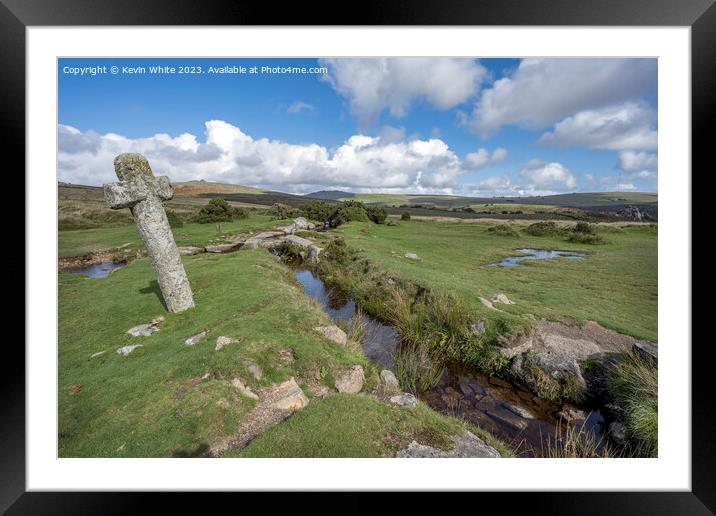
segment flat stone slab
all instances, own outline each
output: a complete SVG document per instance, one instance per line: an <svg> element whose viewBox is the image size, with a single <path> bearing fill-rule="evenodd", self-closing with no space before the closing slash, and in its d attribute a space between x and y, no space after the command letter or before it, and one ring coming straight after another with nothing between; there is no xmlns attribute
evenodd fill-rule
<svg viewBox="0 0 716 516"><path fill-rule="evenodd" d="M185 340L185 344L188 345L194 345L201 341L206 335L207 335L208 331L203 331L190 337Z"/></svg>
<svg viewBox="0 0 716 516"><path fill-rule="evenodd" d="M241 342L239 341L241 340L225 336L219 336L216 341L215 350L215 351L219 351L220 350L224 347L230 344L233 344Z"/></svg>
<svg viewBox="0 0 716 516"><path fill-rule="evenodd" d="M449 436L454 444L453 450L443 450L429 446L420 444L416 441L412 441L407 448L396 453L396 458L500 458L499 452L494 448L488 445L482 440L469 431L460 436Z"/></svg>
<svg viewBox="0 0 716 516"><path fill-rule="evenodd" d="M237 250L242 247L243 243L239 242L231 242L233 243L206 246L204 249L208 253L213 253L220 254L232 252Z"/></svg>
<svg viewBox="0 0 716 516"><path fill-rule="evenodd" d="M486 411L486 414L498 421L507 425L516 430L524 430L528 425L528 421L509 410L496 407L498 408L492 408Z"/></svg>
<svg viewBox="0 0 716 516"><path fill-rule="evenodd" d="M116 350L117 353L122 356L126 356L133 352L136 348L144 346L140 344L138 345L130 345L121 347Z"/></svg>
<svg viewBox="0 0 716 516"><path fill-rule="evenodd" d="M164 320L164 316L159 316L151 321L150 323L139 325L131 328L126 332L134 337L143 336L148 336L152 334L160 329L160 325Z"/></svg>
<svg viewBox="0 0 716 516"><path fill-rule="evenodd" d="M268 393L267 397L270 401L270 406L275 409L283 411L294 412L303 408L310 402L293 377L277 386Z"/></svg>
<svg viewBox="0 0 716 516"><path fill-rule="evenodd" d="M206 252L205 251L205 249L201 247L185 246L181 247L176 248L178 249L180 255L194 255L202 253Z"/></svg>

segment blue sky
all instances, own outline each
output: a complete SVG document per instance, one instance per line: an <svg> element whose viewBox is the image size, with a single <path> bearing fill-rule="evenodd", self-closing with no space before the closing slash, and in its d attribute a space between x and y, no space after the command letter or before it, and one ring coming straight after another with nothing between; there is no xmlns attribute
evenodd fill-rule
<svg viewBox="0 0 716 516"><path fill-rule="evenodd" d="M112 159L119 152L141 152L148 157L156 175L167 174L174 181L198 179L236 183L298 193L324 189L383 192L442 193L468 195L527 195L580 191L657 191L657 63L655 59L464 59L440 58L330 59L61 59L58 63L58 180L93 185L113 180ZM172 72L158 73L155 67L175 67ZM197 73L179 73L184 66Z"/></svg>

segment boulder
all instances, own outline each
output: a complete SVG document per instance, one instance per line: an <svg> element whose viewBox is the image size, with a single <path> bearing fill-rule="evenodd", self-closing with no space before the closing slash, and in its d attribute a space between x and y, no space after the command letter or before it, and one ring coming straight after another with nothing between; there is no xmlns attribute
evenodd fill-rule
<svg viewBox="0 0 716 516"><path fill-rule="evenodd" d="M488 445L482 440L469 431L460 436L449 436L454 445L452 450L442 450L429 446L420 444L414 440L409 444L407 448L396 453L396 458L500 458L499 452L494 448Z"/></svg>
<svg viewBox="0 0 716 516"><path fill-rule="evenodd" d="M399 389L399 382L398 380L392 371L385 369L380 372L380 377L383 384L388 390L392 390Z"/></svg>
<svg viewBox="0 0 716 516"><path fill-rule="evenodd" d="M231 382L233 387L234 387L242 394L253 399L258 400L259 398L257 394L252 391L250 387L245 384L240 378L236 377Z"/></svg>
<svg viewBox="0 0 716 516"><path fill-rule="evenodd" d="M347 345L347 335L342 329L335 325L331 325L329 326L320 326L314 327L314 331L315 331L321 334L326 338L338 344L343 345Z"/></svg>
<svg viewBox="0 0 716 516"><path fill-rule="evenodd" d="M127 356L137 348L139 347L143 347L143 345L139 344L141 345L129 345L118 348L116 351L119 355L123 356Z"/></svg>
<svg viewBox="0 0 716 516"><path fill-rule="evenodd" d="M335 386L338 391L342 393L357 394L362 390L364 382L364 373L363 368L359 365L354 365L340 375L335 382Z"/></svg>
<svg viewBox="0 0 716 516"><path fill-rule="evenodd" d="M278 410L285 411L294 412L303 408L310 402L296 382L294 378L290 378L270 391L269 396L271 400L271 407Z"/></svg>
<svg viewBox="0 0 716 516"><path fill-rule="evenodd" d="M413 408L417 407L418 401L416 397L412 394L408 393L403 393L389 398L390 403L397 406L408 408Z"/></svg>
<svg viewBox="0 0 716 516"><path fill-rule="evenodd" d="M205 251L205 249L200 247L186 246L182 246L184 247L178 247L179 253L182 255L194 255L198 254L206 252Z"/></svg>
<svg viewBox="0 0 716 516"><path fill-rule="evenodd" d="M207 335L208 331L203 331L190 337L185 340L185 344L188 345L194 345L198 343L200 341Z"/></svg>

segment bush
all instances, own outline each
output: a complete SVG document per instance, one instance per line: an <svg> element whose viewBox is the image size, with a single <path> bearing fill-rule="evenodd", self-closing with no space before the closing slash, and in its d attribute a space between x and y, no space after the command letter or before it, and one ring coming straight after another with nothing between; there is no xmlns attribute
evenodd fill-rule
<svg viewBox="0 0 716 516"><path fill-rule="evenodd" d="M514 237L518 236L517 232L508 224L497 224L499 225L492 226L488 228L488 232L494 235L499 236L507 236Z"/></svg>
<svg viewBox="0 0 716 516"><path fill-rule="evenodd" d="M336 208L336 206L320 200L315 201L310 201L299 206L299 210L302 216L306 217L308 219L322 222L329 221Z"/></svg>
<svg viewBox="0 0 716 516"><path fill-rule="evenodd" d="M171 228L180 228L184 226L183 222L175 212L171 210L166 210L167 219Z"/></svg>
<svg viewBox="0 0 716 516"><path fill-rule="evenodd" d="M323 258L339 264L346 264L349 258L349 253L345 241L341 238L337 238L328 243L322 254Z"/></svg>
<svg viewBox="0 0 716 516"><path fill-rule="evenodd" d="M627 353L615 365L610 376L610 387L614 393L617 403L623 410L623 422L627 430L627 437L631 446L638 455L656 457L658 452L658 371L656 363L652 359L640 356L634 353Z"/></svg>
<svg viewBox="0 0 716 516"><path fill-rule="evenodd" d="M248 213L243 209L234 207L230 205L222 198L214 198L216 199L211 199L207 205L201 208L196 218L196 222L203 223L227 222L236 219L243 219L248 217Z"/></svg>
<svg viewBox="0 0 716 516"><path fill-rule="evenodd" d="M567 241L574 243L589 244L593 245L600 244L604 243L604 239L601 235L594 233L587 233L572 231L567 235Z"/></svg>
<svg viewBox="0 0 716 516"><path fill-rule="evenodd" d="M369 219L373 222L377 224L383 224L388 216L387 210L385 208L377 206L367 206L366 209L366 213Z"/></svg>
<svg viewBox="0 0 716 516"><path fill-rule="evenodd" d="M547 222L539 222L531 224L523 231L528 234L534 236L553 236L561 233L562 229L554 222L549 221Z"/></svg>
<svg viewBox="0 0 716 516"><path fill-rule="evenodd" d="M357 201L345 201L338 204L334 212L331 216L329 222L332 227L337 227L345 223L353 221L361 221L365 222L369 221L365 206L361 203Z"/></svg>
<svg viewBox="0 0 716 516"><path fill-rule="evenodd" d="M580 233L585 234L596 234L596 226L590 224L586 222L579 222L572 228L572 232Z"/></svg>
<svg viewBox="0 0 716 516"><path fill-rule="evenodd" d="M287 219L295 217L299 215L299 210L288 205L281 203L274 203L272 207L268 211L269 215L275 219Z"/></svg>
<svg viewBox="0 0 716 516"><path fill-rule="evenodd" d="M411 216L409 212L403 212L401 216L401 220L406 221L407 221L411 220Z"/></svg>

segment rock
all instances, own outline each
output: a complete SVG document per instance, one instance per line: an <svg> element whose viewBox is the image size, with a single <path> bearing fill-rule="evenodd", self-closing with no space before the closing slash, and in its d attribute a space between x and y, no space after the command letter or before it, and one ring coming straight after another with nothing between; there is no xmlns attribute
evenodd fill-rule
<svg viewBox="0 0 716 516"><path fill-rule="evenodd" d="M495 408L491 408L486 411L486 414L499 422L504 424L518 431L524 430L528 424L526 420L511 411L497 407Z"/></svg>
<svg viewBox="0 0 716 516"><path fill-rule="evenodd" d="M247 369L256 380L260 380L262 377L263 373L261 367L254 363L252 363L248 365Z"/></svg>
<svg viewBox="0 0 716 516"><path fill-rule="evenodd" d="M381 380L385 387L391 390L395 389L399 389L399 382L398 380L392 371L385 369L380 372L380 376Z"/></svg>
<svg viewBox="0 0 716 516"><path fill-rule="evenodd" d="M300 247L305 248L309 248L313 245L312 241L305 238L294 235L289 235L285 237L285 242Z"/></svg>
<svg viewBox="0 0 716 516"><path fill-rule="evenodd" d="M143 345L129 345L117 349L116 352L122 356L126 356L132 352L137 348L139 347L143 347Z"/></svg>
<svg viewBox="0 0 716 516"><path fill-rule="evenodd" d="M498 311L501 311L492 304L492 302L482 297L479 298L479 299L482 304L490 309Z"/></svg>
<svg viewBox="0 0 716 516"><path fill-rule="evenodd" d="M151 322L146 324L139 325L131 328L126 332L134 337L143 336L148 336L160 329L160 324L163 320L163 318L160 320L157 318Z"/></svg>
<svg viewBox="0 0 716 516"><path fill-rule="evenodd" d="M560 411L556 413L556 416L563 420L567 422L571 422L581 420L586 420L587 416L585 412L569 405L565 404Z"/></svg>
<svg viewBox="0 0 716 516"><path fill-rule="evenodd" d="M416 441L412 441L407 448L396 453L396 458L500 458L499 452L494 448L488 445L469 431L461 436L449 436L455 445L452 450L447 451L420 444Z"/></svg>
<svg viewBox="0 0 716 516"><path fill-rule="evenodd" d="M610 436L616 443L620 444L624 444L626 441L626 428L622 423L618 422L612 422L608 427L608 432Z"/></svg>
<svg viewBox="0 0 716 516"><path fill-rule="evenodd" d="M225 346L236 343L240 342L240 340L225 336L219 336L216 341L215 351L219 351L220 350Z"/></svg>
<svg viewBox="0 0 716 516"><path fill-rule="evenodd" d="M194 345L198 343L200 341L207 335L208 331L203 331L190 337L185 340L185 344L188 345Z"/></svg>
<svg viewBox="0 0 716 516"><path fill-rule="evenodd" d="M257 394L256 394L246 385L243 382L240 378L236 377L231 382L234 387L242 394L253 399L258 400L259 398Z"/></svg>
<svg viewBox="0 0 716 516"><path fill-rule="evenodd" d="M218 254L231 252L235 251L241 247L242 247L243 243L239 241L236 241L231 243L225 244L213 245L207 246L204 248L207 253L216 253Z"/></svg>
<svg viewBox="0 0 716 516"><path fill-rule="evenodd" d="M390 403L397 406L408 408L413 408L417 407L418 401L416 397L412 394L408 393L403 393L389 398Z"/></svg>
<svg viewBox="0 0 716 516"><path fill-rule="evenodd" d="M269 395L272 398L271 407L280 410L294 412L303 408L310 402L296 382L293 377L287 381L282 383L271 391Z"/></svg>
<svg viewBox="0 0 716 516"><path fill-rule="evenodd" d="M319 256L320 254L323 250L324 249L315 245L311 245L309 248L309 259L310 263L318 263L320 260Z"/></svg>
<svg viewBox="0 0 716 516"><path fill-rule="evenodd" d="M496 293L492 298L492 303L497 302L510 305L516 304L508 298L505 294L501 293Z"/></svg>
<svg viewBox="0 0 716 516"><path fill-rule="evenodd" d="M98 352L91 354L90 357L90 358L94 358L98 356L102 355L107 352L106 351L106 350Z"/></svg>
<svg viewBox="0 0 716 516"><path fill-rule="evenodd" d="M299 217L293 220L293 225L296 231L297 230L307 230L315 228L315 225L309 222L308 221L308 220L303 217Z"/></svg>
<svg viewBox="0 0 716 516"><path fill-rule="evenodd" d="M476 324L471 324L469 328L471 333L474 334L483 334L485 331L485 324L484 320L479 320Z"/></svg>
<svg viewBox="0 0 716 516"><path fill-rule="evenodd" d="M254 249L265 244L265 241L277 238L285 235L284 231L266 231L253 236L245 240L243 247L250 249Z"/></svg>
<svg viewBox="0 0 716 516"><path fill-rule="evenodd" d="M341 345L347 345L347 335L342 329L335 325L331 325L329 326L320 326L314 327L314 331L316 331L331 341Z"/></svg>
<svg viewBox="0 0 716 516"><path fill-rule="evenodd" d="M643 358L647 358L652 360L656 362L658 361L658 347L656 344L646 341L636 341L633 346L633 350L636 354L641 356Z"/></svg>
<svg viewBox="0 0 716 516"><path fill-rule="evenodd" d="M420 260L419 256L417 254L408 252L404 254L405 258L413 260Z"/></svg>
<svg viewBox="0 0 716 516"><path fill-rule="evenodd" d="M520 406L514 405L507 403L503 403L503 407L507 409L517 415L525 419L534 419L534 415L528 410Z"/></svg>
<svg viewBox="0 0 716 516"><path fill-rule="evenodd" d="M461 392L466 396L471 396L473 393L473 391L469 384L469 379L465 377L460 377L459 380L459 387Z"/></svg>
<svg viewBox="0 0 716 516"><path fill-rule="evenodd" d="M178 252L179 250L180 255L194 255L206 252L204 248L188 246L183 246L185 247L178 247Z"/></svg>
<svg viewBox="0 0 716 516"><path fill-rule="evenodd" d="M336 379L335 384L337 391L343 393L356 394L362 390L364 379L364 375L363 368L359 365L355 365L344 372Z"/></svg>

